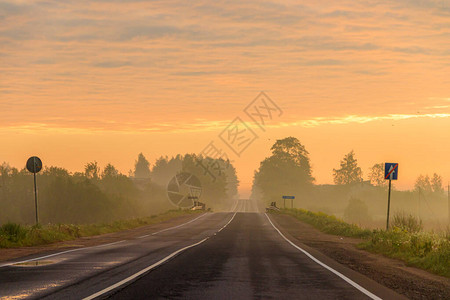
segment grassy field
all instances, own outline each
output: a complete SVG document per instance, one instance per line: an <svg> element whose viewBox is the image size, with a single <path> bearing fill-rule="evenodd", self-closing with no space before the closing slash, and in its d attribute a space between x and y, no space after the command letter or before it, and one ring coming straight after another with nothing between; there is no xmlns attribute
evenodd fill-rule
<svg viewBox="0 0 450 300"><path fill-rule="evenodd" d="M196 214L201 211L181 210L171 210L164 213L144 218L139 218L117 221L111 223L101 224L88 224L84 225L64 224L52 224L32 226L26 226L14 223L5 223L0 228L0 248L8 248L28 246L33 246L47 244L62 241L72 240L77 238L121 231L147 225L158 223L180 216L190 214Z"/></svg>
<svg viewBox="0 0 450 300"><path fill-rule="evenodd" d="M361 228L356 225L347 223L335 217L322 213L315 213L310 211L299 209L285 209L278 212L272 212L290 215L304 222L312 225L322 231L326 233L351 237L363 238L363 242L358 245L359 248L390 257L402 260L409 265L421 268L443 276L450 277L450 231L441 234L420 231L420 220L411 220L411 216L398 216L391 230L370 230Z"/></svg>

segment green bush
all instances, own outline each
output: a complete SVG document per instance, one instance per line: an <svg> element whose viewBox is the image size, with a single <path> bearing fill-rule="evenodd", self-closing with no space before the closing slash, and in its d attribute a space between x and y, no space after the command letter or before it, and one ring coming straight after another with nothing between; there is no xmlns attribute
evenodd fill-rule
<svg viewBox="0 0 450 300"><path fill-rule="evenodd" d="M411 214L407 214L403 212L400 212L395 214L393 220L392 225L399 228L404 231L412 233L419 232L423 229L423 227L422 220L417 217L416 217Z"/></svg>
<svg viewBox="0 0 450 300"><path fill-rule="evenodd" d="M9 222L4 224L0 227L0 235L4 237L7 240L11 242L17 242L25 238L28 232L26 228L19 224Z"/></svg>
<svg viewBox="0 0 450 300"><path fill-rule="evenodd" d="M344 219L348 221L353 223L360 224L367 221L371 219L368 208L367 204L363 201L359 199L355 198L351 197L353 198L350 198L349 202L344 212Z"/></svg>

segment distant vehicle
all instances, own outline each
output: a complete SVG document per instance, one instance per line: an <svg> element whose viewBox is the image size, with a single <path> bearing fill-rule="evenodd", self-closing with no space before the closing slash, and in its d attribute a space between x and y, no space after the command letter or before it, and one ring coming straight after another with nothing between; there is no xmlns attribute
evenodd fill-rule
<svg viewBox="0 0 450 300"><path fill-rule="evenodd" d="M275 202L271 202L270 206L266 208L266 211L274 210L278 210L280 209L276 206L276 202L274 201Z"/></svg>
<svg viewBox="0 0 450 300"><path fill-rule="evenodd" d="M206 206L205 203L203 203L199 201L194 201L194 204L192 208L190 209L193 210L205 210Z"/></svg>

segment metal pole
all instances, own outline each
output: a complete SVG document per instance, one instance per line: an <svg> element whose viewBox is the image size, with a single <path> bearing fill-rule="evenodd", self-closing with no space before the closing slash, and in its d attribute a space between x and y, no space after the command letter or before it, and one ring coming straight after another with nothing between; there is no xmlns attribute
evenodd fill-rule
<svg viewBox="0 0 450 300"><path fill-rule="evenodd" d="M294 199L291 199L291 209L293 209L293 203Z"/></svg>
<svg viewBox="0 0 450 300"><path fill-rule="evenodd" d="M38 211L38 203L37 190L36 173L34 173L34 187L35 203L35 212L36 222L36 226L39 222Z"/></svg>
<svg viewBox="0 0 450 300"><path fill-rule="evenodd" d="M387 215L386 230L390 229L389 228L389 221L390 207L390 203L391 187L391 179L389 179L389 183L388 200Z"/></svg>
<svg viewBox="0 0 450 300"><path fill-rule="evenodd" d="M284 208L286 208L286 204L285 203L286 199L284 198L283 197L284 203Z"/></svg>
<svg viewBox="0 0 450 300"><path fill-rule="evenodd" d="M448 183L448 222L450 226L450 183Z"/></svg>

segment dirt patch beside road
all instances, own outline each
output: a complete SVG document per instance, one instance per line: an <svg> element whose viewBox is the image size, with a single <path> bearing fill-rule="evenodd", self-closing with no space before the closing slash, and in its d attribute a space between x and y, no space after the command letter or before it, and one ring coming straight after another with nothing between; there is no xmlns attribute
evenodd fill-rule
<svg viewBox="0 0 450 300"><path fill-rule="evenodd" d="M8 261L16 258L28 256L41 253L50 253L63 251L78 248L88 247L111 243L123 240L136 238L143 235L150 234L157 231L182 224L199 217L199 214L187 214L189 215L184 215L159 223L144 226L128 230L118 232L99 235L96 236L84 237L73 240L60 242L39 246L14 248L0 249L0 261Z"/></svg>
<svg viewBox="0 0 450 300"><path fill-rule="evenodd" d="M348 267L397 292L411 299L450 299L450 279L436 275L430 273L413 267L408 267L401 261L385 257L381 255L371 253L363 250L357 249L356 245L363 240L327 234L322 232L310 225L302 222L291 216L279 214L270 214L271 219L275 221L280 230L288 236L295 238L303 244L315 249L339 263Z"/></svg>

